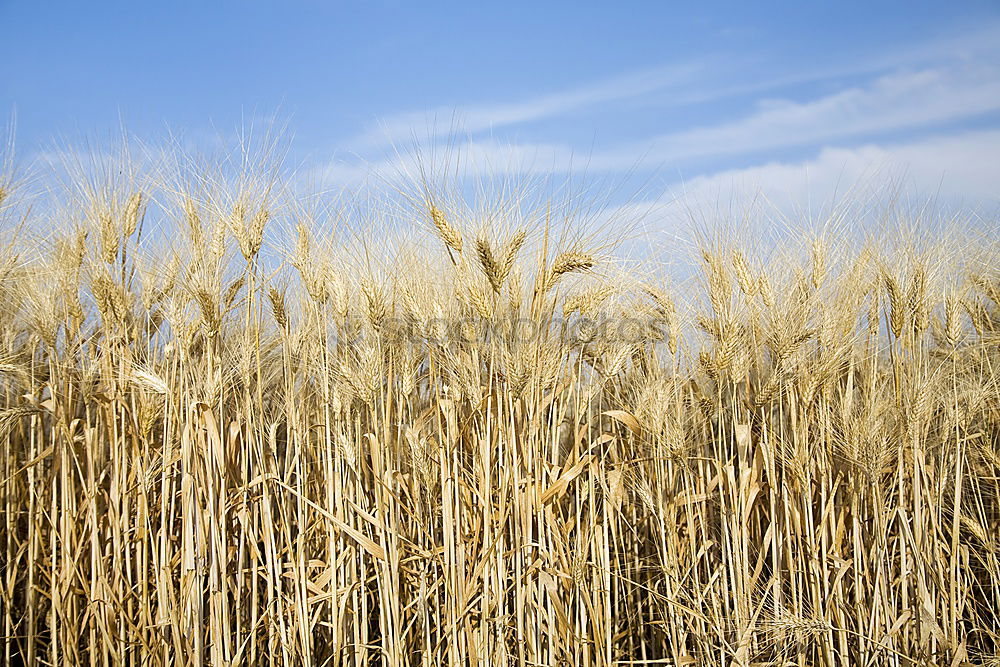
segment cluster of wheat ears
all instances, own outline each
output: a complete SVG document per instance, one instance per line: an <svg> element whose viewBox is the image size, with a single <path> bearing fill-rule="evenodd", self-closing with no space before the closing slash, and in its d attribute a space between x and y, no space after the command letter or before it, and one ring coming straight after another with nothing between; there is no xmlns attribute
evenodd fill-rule
<svg viewBox="0 0 1000 667"><path fill-rule="evenodd" d="M766 252L760 243L737 247L709 234L691 258L692 274L672 283L623 266L574 230L573 209L500 187L492 201L441 193L419 179L415 188L334 208L292 196L276 174L245 159L233 178L187 165L143 175L125 165L73 171L65 187L30 196L32 181L0 180L4 240L0 254L0 653L5 664L192 665L996 665L1000 624L1000 285L995 240L907 232L867 241L845 224ZM575 323L602 319L650 323L625 337Z"/></svg>

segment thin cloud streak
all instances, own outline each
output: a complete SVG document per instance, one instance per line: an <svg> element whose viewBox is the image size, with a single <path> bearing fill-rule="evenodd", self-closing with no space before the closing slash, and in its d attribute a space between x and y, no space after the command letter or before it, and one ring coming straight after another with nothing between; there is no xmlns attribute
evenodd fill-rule
<svg viewBox="0 0 1000 667"><path fill-rule="evenodd" d="M736 121L667 134L642 142L633 142L601 151L583 152L561 144L507 144L495 139L472 140L454 145L450 150L461 154L465 168L471 172L527 173L564 172L579 168L591 172L619 172L642 166L678 168L695 159L729 157L795 147L826 145L881 133L891 133L949 124L955 121L1000 110L1000 67L976 65L962 65L886 75L869 83L804 102L776 100L760 102L756 111ZM318 177L340 182L355 181L370 173L397 173L415 158L403 155L367 163L334 163L318 170ZM443 147L434 146L430 152L443 151Z"/></svg>
<svg viewBox="0 0 1000 667"><path fill-rule="evenodd" d="M585 110L604 107L611 103L641 100L657 93L671 92L669 101L657 101L659 105L675 106L692 105L772 90L787 86L814 83L845 77L868 76L890 77L910 69L931 69L959 65L970 60L996 62L1000 52L1000 24L986 24L957 35L946 37L918 46L898 48L889 52L808 71L774 71L774 66L764 61L752 62L740 60L735 72L733 62L719 55L696 62L669 65L627 74L578 87L515 102L471 105L457 108L442 107L437 109L388 115L350 143L358 152L417 140L429 141L456 134L468 135L560 117ZM767 71L765 76L754 76L753 68Z"/></svg>
<svg viewBox="0 0 1000 667"><path fill-rule="evenodd" d="M665 135L641 142L633 142L594 156L592 168L614 170L625 168L634 163L636 155L646 154L647 159L672 165L696 158L720 157L809 145L878 133L888 133L950 123L1000 110L1000 67L972 65L953 68L941 68L894 74L878 78L867 86L852 88L802 103L777 100L760 102L758 111L734 122L692 129Z"/></svg>
<svg viewBox="0 0 1000 667"><path fill-rule="evenodd" d="M995 210L1000 203L995 184L1000 181L1000 130L984 130L889 144L870 143L856 147L825 147L812 158L801 161L775 161L742 169L730 169L671 184L660 199L660 216L646 216L662 227L667 219L680 213L679 208L698 210L713 203L726 202L737 206L762 197L779 211L797 212L813 202L819 210L833 205L841 198L861 197L895 188L904 196L910 193L919 198L934 197L942 203L954 204L962 208ZM651 207L653 202L644 202L642 206Z"/></svg>
<svg viewBox="0 0 1000 667"><path fill-rule="evenodd" d="M458 109L442 108L421 112L409 112L388 117L377 123L377 128L365 133L353 142L359 147L372 147L395 144L416 137L432 139L455 133L455 127L452 123L459 123L462 132L468 134L560 116L593 106L634 98L670 87L694 82L706 70L703 64L682 64L637 72L595 83L517 102L488 105L473 105Z"/></svg>

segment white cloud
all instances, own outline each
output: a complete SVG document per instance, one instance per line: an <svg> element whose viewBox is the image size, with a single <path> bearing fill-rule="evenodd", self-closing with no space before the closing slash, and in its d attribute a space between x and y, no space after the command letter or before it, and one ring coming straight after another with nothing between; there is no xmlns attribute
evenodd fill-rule
<svg viewBox="0 0 1000 667"><path fill-rule="evenodd" d="M647 232L686 235L699 216L742 214L755 210L753 217L760 225L770 218L769 233L776 233L778 218L787 219L792 226L824 221L834 211L850 211L852 224L865 225L867 216L896 201L906 209L931 204L935 214L949 211L982 216L979 224L992 225L1000 208L1000 194L995 186L1000 180L1000 130L984 130L893 144L869 144L853 148L825 147L811 159L799 162L771 162L741 169L727 170L671 184L657 200L629 205L642 213L643 227ZM628 211L615 213L627 217Z"/></svg>
<svg viewBox="0 0 1000 667"><path fill-rule="evenodd" d="M671 195L682 200L724 200L761 194L776 203L803 204L809 201L827 202L852 190L884 187L892 183L926 197L936 196L973 205L1000 203L1000 193L995 185L1000 181L1000 130L984 130L890 145L870 144L854 148L826 147L815 158L799 163L773 162L743 169L728 170L673 184L668 190Z"/></svg>
<svg viewBox="0 0 1000 667"><path fill-rule="evenodd" d="M893 50L808 70L726 59L719 54L693 62L653 68L518 101L448 107L388 115L352 142L359 151L416 140L430 142L446 136L469 135L566 115L581 110L644 98L656 93L669 92L669 105L698 104L790 86L852 76L882 76L866 84L807 103L759 100L758 112L728 126L695 129L658 137L656 154L668 158L712 154L735 135L738 145L749 151L775 141L775 129L781 129L786 142L795 143L815 136L816 123L824 123L827 117L847 123L825 125L825 138L917 125L957 116L960 105L967 100L972 103L964 116L997 108L997 68L978 66L974 63L996 63L1000 50L1000 24L991 23L921 44L896 46ZM886 106L896 104L896 117L885 115ZM910 105L914 97L921 97L918 105ZM923 102L933 96L933 105Z"/></svg>
<svg viewBox="0 0 1000 667"><path fill-rule="evenodd" d="M449 146L433 145L421 154L426 160L443 155L460 161L466 173L557 173L573 170L591 172L620 172L638 167L679 168L694 158L721 158L798 146L821 146L835 141L847 146L853 138L946 125L970 117L1000 110L1000 67L981 65L962 65L950 68L929 69L880 77L867 86L848 89L806 102L762 101L756 111L738 120L659 136L653 139L589 152L575 152L570 146L555 144L514 144L494 140L474 140ZM342 182L357 180L366 173L398 173L412 168L413 156L401 155L368 164L336 163L320 171L326 178ZM977 174L969 174L970 183L977 182ZM869 149L854 149L858 155ZM981 160L991 157L981 152ZM950 147L942 144L940 151Z"/></svg>
<svg viewBox="0 0 1000 667"><path fill-rule="evenodd" d="M851 88L809 101L761 100L756 111L736 121L662 135L651 140L631 143L594 156L593 164L596 168L619 169L633 165L640 154L671 165L694 158L729 156L796 146L816 145L828 141L879 133L894 132L953 122L1000 109L1000 67L990 65L965 64L893 74L878 78L868 85Z"/></svg>
<svg viewBox="0 0 1000 667"><path fill-rule="evenodd" d="M493 139L430 146L425 155L441 153L461 154L466 168L514 171L563 171L571 168L612 172L643 166L680 167L690 159L726 157L798 146L816 146L834 141L954 123L963 119L1000 110L1000 66L969 63L882 76L869 83L804 102L781 100L760 100L755 111L735 121L686 130L591 152L576 152L569 146L553 144L509 144ZM380 173L409 159L398 156L366 165L339 163L327 169L339 181L356 177L373 169Z"/></svg>
<svg viewBox="0 0 1000 667"><path fill-rule="evenodd" d="M695 63L663 67L632 73L579 87L510 103L484 104L454 108L444 107L426 111L400 113L383 119L354 142L360 147L401 143L416 137L420 139L431 139L459 132L473 134L483 131L562 115L593 106L637 97L671 86L693 83L703 68Z"/></svg>
<svg viewBox="0 0 1000 667"><path fill-rule="evenodd" d="M439 169L442 162L454 173L477 175L576 173L623 174L633 169L686 172L694 162L710 159L717 163L736 156L763 155L794 147L816 150L818 157L807 164L775 163L709 177L761 177L767 185L790 187L808 172L814 180L830 181L826 170L835 170L844 184L863 174L858 165L908 165L907 177L933 193L942 174L965 193L980 199L994 197L998 148L994 132L955 135L962 121L1000 111L1000 62L997 47L983 36L1000 36L997 26L988 26L977 32L970 32L966 49L950 56L940 44L955 46L955 39L898 53L874 63L853 66L854 73L884 72L842 89L802 100L758 98L751 108L732 120L674 131L642 140L578 150L569 144L504 142L498 135L474 136L481 130L562 115L587 106L619 101L672 87L694 99L700 94L724 96L727 91L694 81L695 66L653 70L523 102L492 107L478 105L456 113L470 139L443 141L431 126L428 141L416 154L424 165ZM377 157L336 162L316 169L311 176L331 185L354 185L373 173L385 177L418 176L417 159L412 153L378 155L374 134L365 137ZM421 114L403 114L387 121L384 135L393 141L412 134ZM917 133L938 132L937 139L914 139ZM752 89L765 81L742 83L744 93ZM828 76L836 65L824 74L814 73L814 80ZM694 178L688 185L706 183L705 178Z"/></svg>
<svg viewBox="0 0 1000 667"><path fill-rule="evenodd" d="M358 185L370 178L395 180L401 178L419 182L421 169L430 170L429 180L434 181L434 176L447 177L457 175L462 177L491 176L501 177L512 174L557 174L586 169L587 156L575 155L571 147L555 144L508 143L493 139L484 139L452 144L433 144L425 148L403 152L376 161L332 161L313 170L309 175L311 179L328 185L349 187Z"/></svg>
<svg viewBox="0 0 1000 667"><path fill-rule="evenodd" d="M951 218L985 233L996 233L1000 210L1000 130L983 130L892 144L872 143L857 147L825 147L811 159L795 162L770 162L746 168L726 170L671 184L657 198L633 202L604 212L606 219L638 223L640 233L619 249L623 255L640 262L681 261L695 250L694 239L704 229L727 229L748 242L766 246L788 232L797 236L801 229L830 222L858 231L877 228L886 209L903 215L928 210L932 222L942 223Z"/></svg>

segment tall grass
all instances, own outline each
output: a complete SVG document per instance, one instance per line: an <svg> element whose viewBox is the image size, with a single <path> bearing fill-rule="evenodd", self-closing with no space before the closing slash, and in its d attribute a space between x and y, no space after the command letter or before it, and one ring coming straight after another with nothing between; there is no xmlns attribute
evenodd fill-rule
<svg viewBox="0 0 1000 667"><path fill-rule="evenodd" d="M3 661L14 664L413 665L931 665L996 664L1000 603L1000 282L995 243L889 235L875 244L844 228L765 253L712 240L699 248L697 279L672 292L646 275L627 275L564 220L569 211L512 197L470 202L418 185L361 207L347 226L314 202L291 198L275 174L257 177L252 165L229 179L183 169L149 180L121 168L75 172L61 209L23 200L13 179L4 179L1 216L13 235L0 256L0 439L0 619ZM419 234L383 242L382 217L410 220Z"/></svg>

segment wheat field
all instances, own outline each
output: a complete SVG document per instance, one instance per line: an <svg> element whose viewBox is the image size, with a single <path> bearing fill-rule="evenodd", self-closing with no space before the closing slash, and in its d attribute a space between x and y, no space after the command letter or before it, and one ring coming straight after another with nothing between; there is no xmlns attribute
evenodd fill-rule
<svg viewBox="0 0 1000 667"><path fill-rule="evenodd" d="M286 174L241 153L228 171L178 159L145 171L125 161L71 168L56 187L8 172L0 182L0 380L4 389L0 417L0 650L5 664L52 665L1000 665L1000 274L995 238L895 219L881 235L861 234L848 221L769 242L710 232L678 250L691 269L683 278L618 260L606 239L614 224L594 233L557 194L514 189L462 192L422 178L349 201L296 196Z"/></svg>

